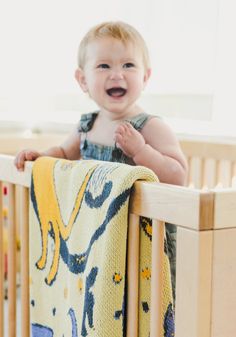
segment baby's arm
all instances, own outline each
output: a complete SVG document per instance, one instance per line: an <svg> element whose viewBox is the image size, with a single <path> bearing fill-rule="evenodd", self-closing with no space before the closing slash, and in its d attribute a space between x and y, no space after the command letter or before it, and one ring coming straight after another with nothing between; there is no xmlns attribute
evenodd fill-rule
<svg viewBox="0 0 236 337"><path fill-rule="evenodd" d="M151 118L146 124L140 133L132 127L129 123L125 122L118 126L115 133L115 140L117 144L127 156L131 157L137 165L141 165L152 169L157 175L160 181L166 183L180 185L184 185L186 179L187 169L187 163L179 145L177 138L169 127L160 119L156 118Z"/></svg>
<svg viewBox="0 0 236 337"><path fill-rule="evenodd" d="M52 147L45 151L39 152L32 149L26 149L21 151L16 155L15 160L14 162L16 167L19 171L23 171L24 167L25 161L34 161L39 157L44 156L48 156L58 158L71 159L69 160L79 159L80 157L80 136L78 132L78 131L77 127L66 140L61 145Z"/></svg>

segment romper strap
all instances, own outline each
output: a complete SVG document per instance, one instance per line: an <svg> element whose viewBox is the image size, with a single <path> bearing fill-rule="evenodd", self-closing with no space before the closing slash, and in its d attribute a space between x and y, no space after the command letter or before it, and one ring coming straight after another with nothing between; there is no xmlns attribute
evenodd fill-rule
<svg viewBox="0 0 236 337"><path fill-rule="evenodd" d="M79 132L83 132L85 133L92 129L93 125L98 114L98 111L97 111L89 113L83 114L82 113L78 129Z"/></svg>
<svg viewBox="0 0 236 337"><path fill-rule="evenodd" d="M142 130L142 129L148 120L152 118L158 118L158 116L151 115L144 112L139 114L138 115L126 120L138 131Z"/></svg>

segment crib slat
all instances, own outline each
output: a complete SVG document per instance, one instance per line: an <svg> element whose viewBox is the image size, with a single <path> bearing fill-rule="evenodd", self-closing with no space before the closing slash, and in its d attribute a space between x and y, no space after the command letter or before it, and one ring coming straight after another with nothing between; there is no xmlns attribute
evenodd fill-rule
<svg viewBox="0 0 236 337"><path fill-rule="evenodd" d="M194 187L193 176L192 161L192 157L189 157L188 160L188 171L187 186L188 186L192 188Z"/></svg>
<svg viewBox="0 0 236 337"><path fill-rule="evenodd" d="M2 183L0 180L0 337L4 337L4 259L3 248L4 250L3 243L3 219L2 200L2 191L3 185L2 187Z"/></svg>
<svg viewBox="0 0 236 337"><path fill-rule="evenodd" d="M152 260L151 291L151 303L150 326L150 337L157 337L161 336L162 328L162 311L163 277L163 270L164 248L164 222L156 220L152 220Z"/></svg>
<svg viewBox="0 0 236 337"><path fill-rule="evenodd" d="M216 187L219 188L226 188L230 186L230 182L231 176L230 178L231 170L231 166L229 161L225 160L221 160L219 161L218 162L218 176L217 183Z"/></svg>
<svg viewBox="0 0 236 337"><path fill-rule="evenodd" d="M201 158L199 157L192 157L190 161L189 171L189 175L190 185L195 188L200 188L201 182Z"/></svg>
<svg viewBox="0 0 236 337"><path fill-rule="evenodd" d="M15 213L15 185L9 183L9 212L8 245L8 312L9 310L8 323L9 327L8 328L9 337L16 337L16 236Z"/></svg>
<svg viewBox="0 0 236 337"><path fill-rule="evenodd" d="M20 224L21 236L20 234L21 242L21 257L20 261L21 271L21 321L22 325L21 326L22 336L29 337L30 333L29 328L29 192L28 188L21 187L20 192L20 210L21 208L20 217Z"/></svg>
<svg viewBox="0 0 236 337"><path fill-rule="evenodd" d="M206 164L206 160L205 158L201 158L200 161L200 188L203 188L204 187L205 179Z"/></svg>
<svg viewBox="0 0 236 337"><path fill-rule="evenodd" d="M216 185L214 186L219 187L220 181L220 160L217 160L216 163Z"/></svg>
<svg viewBox="0 0 236 337"><path fill-rule="evenodd" d="M236 162L233 162L232 165L232 174L231 187L235 188L236 186Z"/></svg>
<svg viewBox="0 0 236 337"><path fill-rule="evenodd" d="M216 183L216 162L214 159L210 158L206 158L205 160L205 164L203 174L203 183L202 188L205 189L210 189L215 187Z"/></svg>
<svg viewBox="0 0 236 337"><path fill-rule="evenodd" d="M128 241L128 262L127 260L128 266L128 303L127 314L128 318L127 323L127 337L138 337L138 305L139 295L138 297L139 283L138 281L139 277L139 216L131 213L129 216Z"/></svg>

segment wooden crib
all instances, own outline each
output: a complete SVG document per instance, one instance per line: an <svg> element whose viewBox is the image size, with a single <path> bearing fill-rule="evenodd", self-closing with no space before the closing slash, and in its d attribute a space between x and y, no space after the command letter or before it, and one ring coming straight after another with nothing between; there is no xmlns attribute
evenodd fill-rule
<svg viewBox="0 0 236 337"><path fill-rule="evenodd" d="M157 183L135 182L130 204L130 210L128 268L128 294L129 298L128 317L128 328L127 337L138 337L137 325L138 319L137 301L138 297L138 262L136 257L138 248L138 216L145 216L153 219L152 278L150 337L160 337L160 309L162 285L161 278L161 270L164 239L164 221L177 225L176 299L175 319L176 329L175 337L236 337L236 189L234 189L236 176L236 145L184 140L180 142L189 162L189 170L188 187L181 187L165 184ZM7 316L8 337L16 337L16 288L17 260L17 236L20 237L21 310L21 336L26 337L30 336L29 327L29 285L28 262L29 257L28 236L28 189L30 185L32 163L27 163L24 173L17 172L14 166L12 156L0 155L0 190L7 184L9 193L8 197L9 211L7 223L8 231L8 311L4 313L4 294L3 290L4 276L3 243L3 220L0 216L0 337L7 337L4 327L4 315ZM0 215L2 212L4 195L0 192ZM160 268L153 268L156 264Z"/></svg>

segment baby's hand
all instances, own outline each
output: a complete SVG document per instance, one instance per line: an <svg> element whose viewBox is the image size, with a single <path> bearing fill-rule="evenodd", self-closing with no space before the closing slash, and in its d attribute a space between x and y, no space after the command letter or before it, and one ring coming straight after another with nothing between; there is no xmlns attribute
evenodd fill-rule
<svg viewBox="0 0 236 337"><path fill-rule="evenodd" d="M25 161L33 161L37 159L37 158L41 156L42 155L38 152L34 150L28 149L24 150L23 150L18 153L15 158L14 163L16 167L19 171L23 171L25 164L24 166Z"/></svg>
<svg viewBox="0 0 236 337"><path fill-rule="evenodd" d="M139 132L128 122L123 122L116 128L115 132L115 136L114 138L117 145L127 156L132 158L142 149L145 144L145 140L144 139L140 132Z"/></svg>

